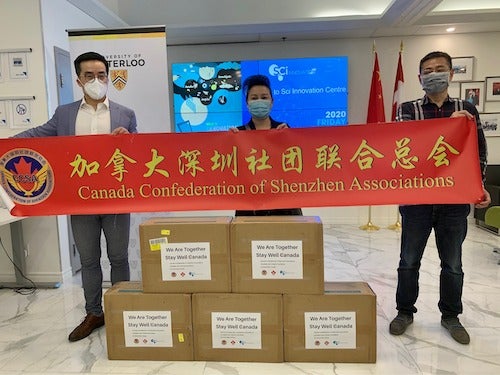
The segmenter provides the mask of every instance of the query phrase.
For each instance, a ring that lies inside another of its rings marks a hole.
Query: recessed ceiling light
[[[448,32],[453,32],[457,29],[454,27],[449,27],[445,30]]]

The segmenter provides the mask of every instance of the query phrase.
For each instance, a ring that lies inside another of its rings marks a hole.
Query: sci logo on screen
[[[285,75],[288,75],[288,66],[278,66],[277,64],[274,64],[270,65],[268,70],[270,75],[273,76],[277,76],[277,78],[279,81],[283,81]]]

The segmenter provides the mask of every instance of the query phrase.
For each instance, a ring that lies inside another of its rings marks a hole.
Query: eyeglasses
[[[83,75],[85,81],[90,81],[96,78],[101,81],[105,81],[106,80],[108,76],[107,73],[103,72],[98,72],[100,73],[95,74],[88,72]]]
[[[426,75],[434,72],[439,73],[447,72],[449,73],[450,71],[448,67],[438,67],[435,69],[430,68],[422,70],[422,75]]]

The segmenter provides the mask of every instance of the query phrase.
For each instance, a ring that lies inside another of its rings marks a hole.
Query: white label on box
[[[210,242],[196,242],[192,243],[161,243],[161,256],[162,280],[167,281],[174,281],[211,280],[211,269],[210,246]]]
[[[356,349],[356,315],[354,311],[352,312],[304,312],[305,334],[305,349]]]
[[[171,311],[123,311],[124,330],[125,342],[125,347],[173,347],[171,317]]]
[[[303,279],[303,258],[302,241],[280,241],[276,240],[260,241],[252,241],[252,279]]]
[[[212,326],[212,347],[224,349],[262,349],[261,338],[261,313],[227,312],[211,312]]]

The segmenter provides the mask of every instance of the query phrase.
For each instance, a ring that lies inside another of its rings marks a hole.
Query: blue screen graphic
[[[348,101],[347,82],[347,57],[322,57],[316,58],[235,61],[229,62],[177,63],[172,64],[175,131],[182,132],[219,131],[244,124],[250,120],[246,105],[246,100],[241,86],[245,78],[254,74],[263,74],[270,78],[274,102],[271,115],[275,120],[288,123],[292,127],[342,126],[347,124],[347,105]]]

